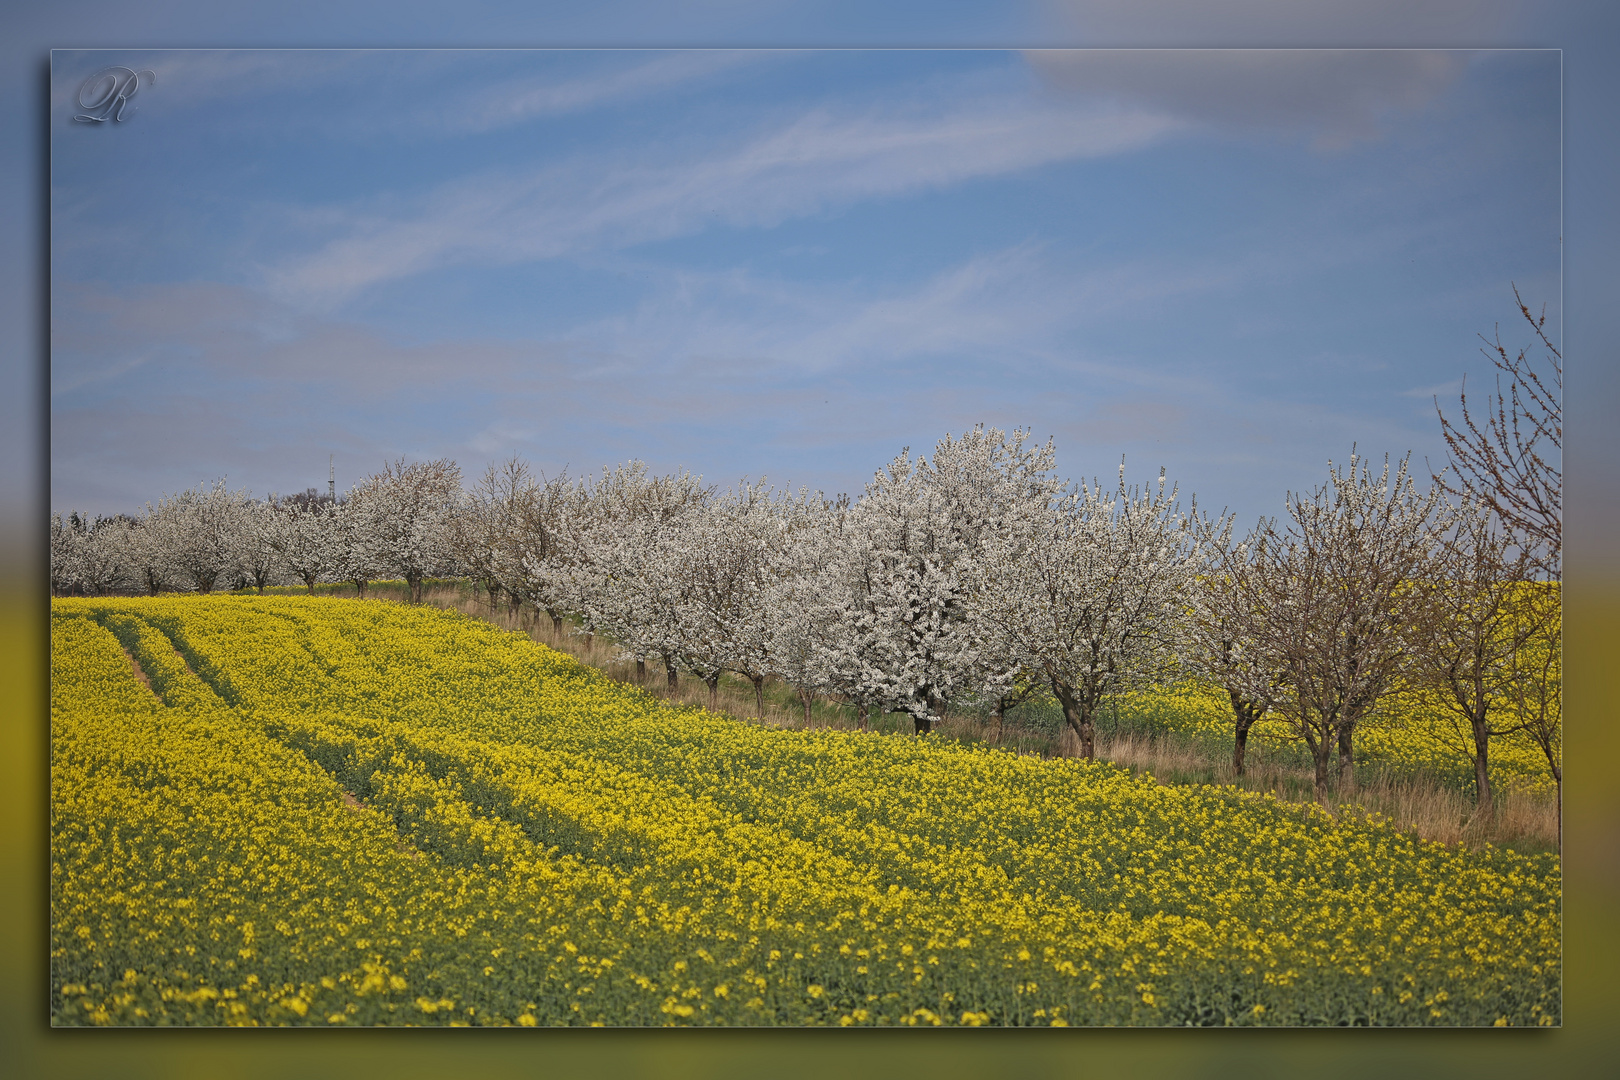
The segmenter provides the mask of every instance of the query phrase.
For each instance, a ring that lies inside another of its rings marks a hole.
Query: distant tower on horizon
[[[335,455],[329,455],[329,498],[335,505]]]

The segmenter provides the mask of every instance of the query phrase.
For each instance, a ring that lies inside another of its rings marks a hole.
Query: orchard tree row
[[[1145,488],[1116,483],[1065,483],[1055,476],[1054,447],[985,427],[940,441],[930,457],[901,452],[854,500],[746,481],[722,491],[685,472],[659,476],[633,461],[589,479],[538,476],[515,458],[465,489],[455,462],[395,463],[336,499],[254,500],[221,484],[170,496],[138,519],[52,521],[51,572],[55,592],[151,591],[346,581],[404,578],[416,603],[428,576],[468,576],[496,603],[611,638],[639,667],[661,669],[673,690],[682,675],[702,680],[713,704],[724,671],[751,681],[761,715],[767,678],[793,686],[807,711],[820,695],[869,711],[904,711],[927,734],[954,700],[989,703],[997,715],[1037,694],[1053,697],[1085,757],[1093,757],[1097,716],[1111,694],[1192,675],[1229,694],[1235,731],[1234,765],[1241,774],[1249,729],[1263,716],[1281,717],[1312,752],[1318,797],[1353,780],[1355,732],[1393,691],[1418,686],[1434,690],[1470,732],[1481,809],[1490,808],[1489,740],[1520,730],[1540,744],[1559,782],[1560,474],[1549,453],[1562,445],[1558,404],[1521,352],[1515,360],[1497,343],[1497,365],[1512,383],[1490,400],[1483,428],[1464,407],[1459,426],[1441,418],[1454,464],[1420,489],[1404,461],[1377,469],[1354,453],[1314,491],[1287,495],[1285,515],[1238,534],[1231,517],[1184,509],[1163,475]]]
[[[1093,755],[1096,718],[1110,694],[1192,674],[1219,684],[1232,698],[1239,771],[1249,729],[1262,715],[1286,717],[1314,755],[1319,790],[1349,781],[1356,728],[1394,688],[1420,681],[1443,688],[1474,729],[1481,790],[1488,793],[1489,739],[1537,714],[1556,722],[1556,686],[1534,677],[1556,651],[1557,593],[1509,530],[1474,499],[1446,499],[1442,484],[1419,490],[1404,465],[1376,470],[1354,455],[1311,494],[1289,496],[1285,521],[1264,520],[1239,538],[1230,519],[1183,511],[1163,476],[1146,490],[1117,483],[1065,485],[1054,476],[1053,447],[984,427],[940,442],[928,458],[901,453],[852,501],[744,482],[722,492],[685,473],[657,476],[635,461],[587,481],[539,477],[514,459],[465,490],[454,462],[396,463],[334,501],[253,500],[220,484],[166,498],[141,518],[53,524],[53,585],[95,591],[305,583],[403,578],[418,601],[425,577],[465,575],[497,602],[609,637],[639,664],[703,680],[713,700],[723,671],[751,680],[761,712],[767,677],[792,685],[805,705],[828,695],[868,710],[905,711],[924,734],[955,700],[989,702],[998,714],[1038,693],[1056,698],[1084,756]]]
[[[412,599],[420,602],[423,577],[453,568],[448,527],[462,496],[459,469],[451,462],[399,463],[357,485],[343,500],[318,497],[313,488],[298,496],[257,501],[246,491],[231,491],[224,481],[175,494],[147,506],[145,515],[96,518],[52,515],[50,542],[51,587],[54,595],[97,595],[113,592],[211,591],[302,582],[312,591],[321,582],[352,581],[363,594],[370,580],[403,577],[412,587]]]

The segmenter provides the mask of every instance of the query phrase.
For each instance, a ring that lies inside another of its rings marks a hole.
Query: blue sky
[[[904,443],[920,448],[979,419],[1055,436],[1066,475],[1110,474],[1122,453],[1138,477],[1162,464],[1206,505],[1275,513],[1284,489],[1318,482],[1329,454],[1439,450],[1427,397],[1481,367],[1472,335],[1512,316],[1507,280],[1548,301],[1571,358],[1569,571],[1620,571],[1620,473],[1617,265],[1615,8],[1587,0],[1391,0],[1303,5],[1282,0],[1036,0],[1024,3],[610,3],[565,10],[488,0],[451,4],[333,0],[258,8],[166,0],[141,7],[84,1],[6,10],[0,156],[0,441],[8,559],[33,551],[45,507],[123,508],[219,473],[260,493],[320,482],[330,452],[345,484],[387,456],[453,453],[471,470],[511,449],[546,467],[591,468],[635,453],[724,481],[741,472],[850,491]],[[1118,53],[1075,70],[1008,52],[866,63],[859,79],[828,76],[832,58],[682,59],[579,57],[547,71],[522,58],[399,58],[378,82],[338,54],[254,64],[192,70],[146,92],[138,122],[63,159],[61,93],[47,72],[48,49],[134,47],[973,48],[1424,47],[1561,49],[1565,132],[1563,309],[1543,247],[1545,94],[1533,63],[1449,53],[1428,65],[1385,52],[1386,71],[1311,56],[1221,72],[1198,58]],[[630,179],[703,175],[774,135],[964,131],[995,109],[1026,122],[1023,147],[933,143],[945,172],[895,153],[814,170],[702,183],[685,205],[636,204]],[[567,217],[588,196],[617,196],[618,215]],[[612,191],[587,185],[593,163],[620,179]],[[1110,107],[1122,140],[1105,147],[1099,126]]]
[[[123,510],[219,475],[261,494],[321,484],[334,454],[345,486],[394,457],[454,456],[470,474],[515,452],[547,472],[592,470],[633,457],[728,483],[745,474],[854,494],[894,454],[984,422],[1055,438],[1065,476],[1168,473],[1210,510],[1230,505],[1246,521],[1281,509],[1284,490],[1311,486],[1351,450],[1444,459],[1432,402],[1484,365],[1474,335],[1513,313],[1509,282],[1559,320],[1560,53],[1545,51],[1200,51],[814,50],[357,51],[57,51],[52,74],[52,509]],[[110,64],[154,73],[122,123],[74,123],[84,80]]]

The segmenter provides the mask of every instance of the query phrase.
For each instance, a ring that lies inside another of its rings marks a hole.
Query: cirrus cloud
[[[975,102],[951,107],[841,112],[826,108],[809,111],[737,143],[707,147],[700,153],[642,151],[624,158],[589,157],[519,175],[481,175],[449,183],[386,214],[357,210],[337,237],[314,252],[270,269],[267,282],[276,295],[305,302],[336,303],[371,285],[458,263],[501,265],[669,239],[718,225],[762,228],[863,200],[888,197],[1025,170],[1060,161],[1125,153],[1151,144],[1181,126],[1180,121],[1153,109],[1017,101]]]

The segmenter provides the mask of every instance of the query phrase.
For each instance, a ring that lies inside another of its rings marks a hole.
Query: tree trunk
[[[1330,759],[1333,746],[1331,740],[1325,737],[1317,739],[1308,727],[1305,732],[1307,743],[1313,757],[1315,797],[1324,808],[1332,809],[1330,794]]]
[[[407,575],[406,579],[409,591],[410,602],[413,604],[420,604],[422,600],[422,588],[423,580],[421,575]]]
[[[1341,722],[1337,727],[1338,765],[1338,782],[1341,789],[1345,791],[1354,790],[1355,784],[1353,749],[1354,722]]]
[[[552,608],[547,608],[546,611],[552,622],[554,634],[559,638],[561,637],[563,628],[563,620],[561,614],[556,610]]]
[[[870,715],[868,703],[860,702],[857,706],[857,720],[859,730],[864,731],[869,730]]]
[[[1475,750],[1474,757],[1476,788],[1476,812],[1483,812],[1488,820],[1495,820],[1494,795],[1489,776],[1489,729],[1483,716],[1476,718],[1470,716]]]
[[[763,686],[765,679],[763,675],[754,675],[750,677],[756,696],[756,716],[759,721],[764,722]]]
[[[1562,792],[1561,769],[1554,771],[1555,779],[1555,809],[1557,825],[1557,837],[1560,853],[1562,849]]]
[[[1080,742],[1081,758],[1088,760],[1095,760],[1094,720],[1092,709],[1087,707],[1082,695],[1076,694],[1075,688],[1054,684],[1054,690],[1063,708],[1065,721],[1075,733]]]
[[[932,729],[930,721],[926,715],[921,715],[913,714],[915,734],[920,735],[924,735],[930,733]]]
[[[646,680],[646,666],[644,658],[638,657],[636,661],[636,680],[638,685],[644,685]]]
[[[667,693],[673,699],[678,694],[678,670],[670,658],[665,655],[664,660],[667,678]]]
[[[718,690],[718,684],[720,676],[718,672],[713,675],[705,678],[704,682],[708,690],[708,708],[710,712],[718,712],[717,696]]]
[[[1257,720],[1261,712],[1260,707],[1244,699],[1238,692],[1229,690],[1229,694],[1235,717],[1234,771],[1237,776],[1245,776],[1246,754],[1246,742],[1250,729]]]
[[[1234,762],[1235,775],[1244,777],[1246,765],[1246,741],[1254,719],[1246,717],[1240,717],[1237,722],[1235,733]]]
[[[799,694],[803,707],[803,724],[805,728],[809,728],[811,723],[811,707],[814,695],[814,692],[799,688]]]

